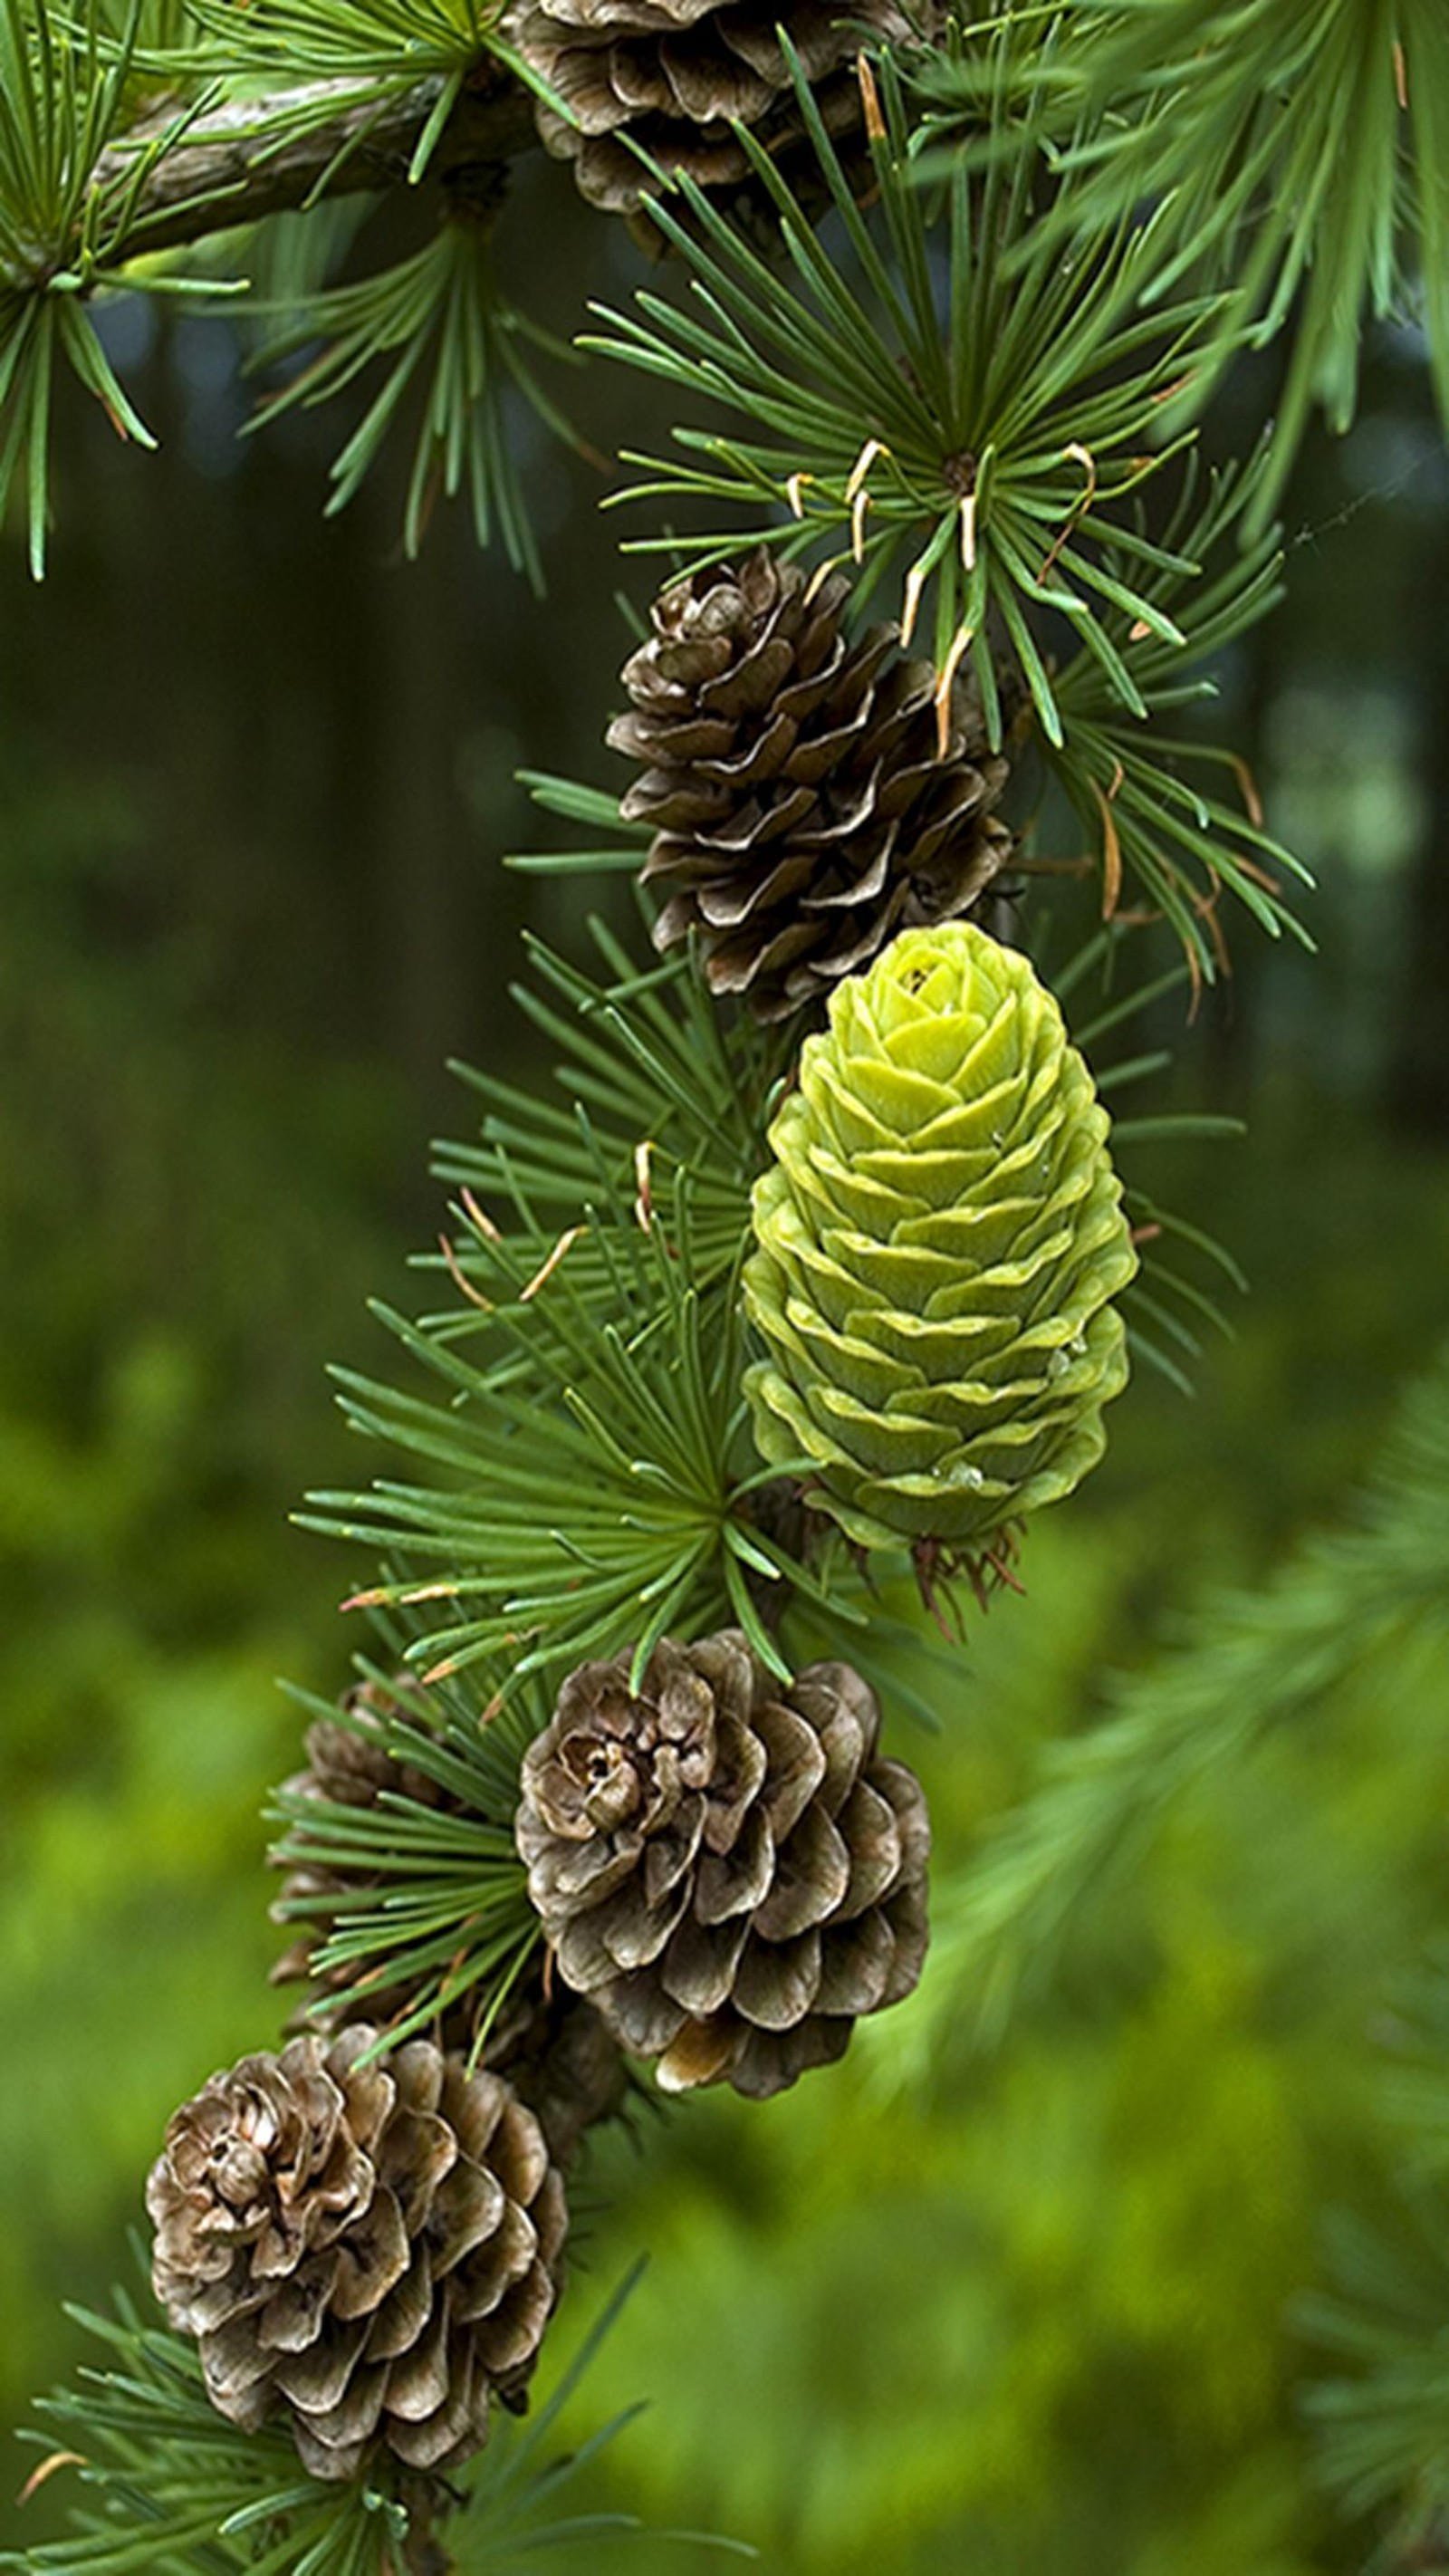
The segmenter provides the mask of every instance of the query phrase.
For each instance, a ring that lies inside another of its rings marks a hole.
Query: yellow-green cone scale
[[[762,1456],[804,1474],[812,1500],[866,1547],[929,1539],[967,1550],[984,1547],[1004,1525],[1069,1493],[1103,1454],[1102,1408],[1127,1382],[1123,1323],[1112,1302],[1138,1267],[1107,1146],[1109,1120],[1054,1000],[1024,958],[966,922],[903,933],[865,974],[844,980],[831,999],[828,1028],[804,1041],[798,1079],[769,1131],[774,1159],[752,1194],[756,1248],[744,1270],[745,1305],[768,1350],[745,1380]]]

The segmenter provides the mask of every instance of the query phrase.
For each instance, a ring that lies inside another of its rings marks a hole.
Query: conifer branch
[[[440,73],[380,100],[345,77],[220,105],[150,164],[141,187],[132,228],[133,247],[148,253],[177,248],[329,197],[358,192],[381,193],[405,183],[419,145],[444,89]],[[431,175],[456,184],[465,172],[472,183],[500,173],[537,141],[528,91],[501,63],[485,58],[460,91],[429,160]],[[104,189],[120,184],[175,114],[170,101],[111,142],[96,167],[93,184]]]
[[[100,404],[118,435],[149,447],[157,443],[118,379],[90,315],[93,296],[111,286],[204,300],[245,291],[245,281],[193,274],[164,254],[346,190],[441,178],[446,219],[429,253],[351,294],[312,295],[304,329],[353,344],[273,402],[320,400],[376,352],[395,356],[389,378],[339,459],[332,507],[351,496],[420,361],[432,357],[404,527],[414,552],[436,494],[454,497],[466,480],[480,544],[496,523],[511,561],[539,581],[537,553],[498,405],[507,385],[558,435],[573,437],[524,351],[558,349],[494,288],[488,241],[508,158],[530,135],[529,81],[491,20],[398,25],[385,0],[356,8],[340,23],[254,11],[210,21],[198,0],[201,34],[184,48],[147,45],[144,0],[132,0],[119,32],[103,23],[95,0],[82,30],[41,0],[31,27],[14,0],[0,0],[0,517],[16,491],[26,514],[32,577],[44,577],[50,509],[50,432],[57,377],[69,373]]]
[[[1261,37],[1247,86],[1225,39],[1200,67],[1196,0],[1051,0],[1001,14],[980,89],[957,54],[913,89],[900,27],[827,97],[813,42],[726,40],[742,71],[690,60],[681,5],[629,19],[629,0],[576,0],[591,65],[480,0],[84,0],[0,0],[0,503],[22,499],[33,574],[44,571],[53,383],[73,375],[124,435],[150,444],[90,316],[105,288],[215,298],[215,264],[171,255],[324,199],[439,182],[435,236],[369,277],[298,261],[260,366],[295,360],[252,424],[372,385],[332,469],[336,510],[411,413],[405,544],[414,552],[436,497],[469,496],[476,533],[539,579],[514,408],[571,437],[531,359],[565,356],[494,277],[491,218],[541,102],[551,151],[604,127],[652,176],[646,216],[677,264],[588,341],[673,398],[636,490],[672,579],[609,743],[650,764],[625,798],[536,776],[538,802],[607,845],[522,864],[635,872],[659,967],[596,929],[602,981],[539,948],[523,1008],[558,1060],[544,1097],[483,1073],[479,1138],[439,1154],[458,1199],[428,1269],[442,1308],[376,1311],[413,1372],[404,1386],[339,1370],[345,1418],[390,1464],[364,1492],[323,1490],[304,1523],[366,1552],[362,1608],[396,1657],[308,1731],[306,1764],[276,1794],[287,1978],[309,1982],[314,2029],[217,2077],[173,2119],[148,2191],[164,2332],[122,2294],[113,2318],[77,2316],[106,2359],[45,2404],[39,2484],[74,2471],[76,2537],[0,2557],[19,2576],[473,2576],[635,2525],[558,2501],[629,2415],[559,2460],[541,2448],[619,2302],[526,2432],[487,2422],[521,2403],[561,2281],[565,2166],[650,2057],[666,2090],[779,2091],[912,1991],[925,1950],[928,1822],[919,1782],[877,1743],[879,1665],[916,1643],[880,1606],[867,1550],[935,1607],[953,1578],[1011,1583],[1017,1517],[1068,1492],[1102,1452],[1101,1406],[1125,1384],[1124,1338],[1174,1381],[1224,1314],[1192,1263],[1243,1284],[1220,1247],[1119,1177],[1112,1152],[1233,1122],[1116,1112],[1165,1051],[1097,1055],[1138,1007],[1222,965],[1221,892],[1276,936],[1292,858],[1267,836],[1244,765],[1159,721],[1211,691],[1218,658],[1278,597],[1268,501],[1310,399],[1347,421],[1362,320],[1398,293],[1400,119],[1430,172],[1449,133],[1445,0],[1399,0],[1415,41],[1376,52],[1367,120],[1351,11],[1317,0],[1331,80],[1284,113],[1279,0],[1237,0],[1214,15]],[[1259,1589],[1210,1604],[1179,1650],[1110,1687],[1105,1724],[1062,1747],[939,1898],[933,1979],[892,2062],[918,2075],[1051,1959],[1091,1898],[1206,1773],[1224,1773],[1381,1644],[1445,1619],[1449,1354],[1354,1518]],[[1352,2266],[1325,2337],[1367,2372],[1321,2395],[1326,2475],[1353,2508],[1440,2477],[1448,2223],[1422,2301]],[[935,851],[991,809],[1019,757],[1033,758],[1098,854],[1101,925],[1048,985],[1012,928],[1005,874],[1086,874],[996,821],[980,874],[931,875]],[[1165,527],[1158,483],[1242,337],[1278,328],[1301,285],[1306,314],[1276,463],[1193,482]],[[1151,16],[1183,36],[1170,88],[1139,62],[1124,126],[1072,24],[1138,63],[1117,22]],[[781,1011],[708,946],[783,909]],[[1113,976],[1120,940],[1165,917],[1187,960],[1126,993]],[[1449,350],[1443,191],[1420,215],[1434,350]],[[707,585],[748,544],[768,576],[764,606]],[[945,768],[953,799],[914,840],[896,828]],[[1014,19],[1038,22],[1043,71],[1019,97]],[[833,630],[844,595],[900,625]],[[1102,973],[1085,1023],[1058,1007]]]
[[[567,2489],[638,2415],[638,2406],[624,2407],[573,2449],[558,2451],[556,2427],[641,2276],[637,2265],[609,2299],[544,2406],[523,2426],[505,2420],[488,2443],[467,2499],[430,2494],[427,2481],[379,2470],[336,2486],[301,2474],[289,2434],[275,2425],[251,2434],[222,2419],[207,2396],[192,2343],[146,2319],[127,2287],[114,2291],[112,2314],[71,2309],[72,2319],[104,2355],[104,2366],[81,2367],[76,2383],[36,2402],[47,2430],[28,2430],[20,2437],[43,2454],[26,2495],[58,2475],[81,2491],[72,2506],[73,2536],[0,2556],[0,2567],[26,2576],[130,2576],[140,2568],[175,2576],[380,2576],[442,2576],[449,2568],[498,2574],[542,2553],[645,2528],[629,2513],[569,2510]],[[651,2536],[752,2559],[749,2546],[719,2534],[656,2531]],[[451,2509],[446,2556],[433,2535],[439,2502]]]

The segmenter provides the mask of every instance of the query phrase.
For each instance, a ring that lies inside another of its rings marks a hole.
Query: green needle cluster
[[[1361,343],[1368,319],[1417,318],[1442,412],[1449,416],[1449,17],[1440,0],[1076,0],[1025,9],[1005,0],[937,51],[922,54],[912,69],[937,141],[924,165],[947,172],[973,147],[1008,59],[1028,117],[1045,121],[1064,186],[1037,248],[1069,246],[1086,223],[1120,221],[1135,204],[1158,209],[1157,274],[1146,299],[1223,290],[1190,407],[1197,409],[1246,341],[1261,346],[1283,333],[1287,348],[1272,445],[1249,525],[1254,534],[1268,525],[1315,407],[1341,433],[1357,410]]]
[[[1083,1059],[1068,1042],[1060,1011],[1025,959],[967,923],[904,933],[865,976],[846,980],[832,1001],[828,1030],[805,1041],[798,1080],[770,1131],[775,1160],[753,1191],[756,1248],[744,1273],[746,1304],[768,1352],[745,1378],[759,1444],[767,1459],[806,1475],[813,1499],[863,1546],[927,1540],[979,1552],[1009,1523],[1071,1491],[1103,1453],[1102,1407],[1127,1380],[1123,1322],[1111,1302],[1138,1266],[1106,1144],[1108,1122]]]

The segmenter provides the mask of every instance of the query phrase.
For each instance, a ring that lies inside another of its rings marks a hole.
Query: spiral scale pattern
[[[804,1041],[798,1079],[769,1132],[774,1161],[754,1186],[755,1249],[745,1269],[745,1303],[767,1351],[745,1380],[762,1455],[805,1476],[809,1497],[865,1547],[924,1540],[980,1551],[1009,1523],[1069,1493],[1103,1454],[1102,1408],[1127,1382],[1124,1326],[1112,1302],[1138,1266],[1107,1145],[1109,1122],[1083,1058],[1069,1043],[1059,1007],[1025,959],[966,922],[903,932],[868,971],[835,989],[826,1030]]]

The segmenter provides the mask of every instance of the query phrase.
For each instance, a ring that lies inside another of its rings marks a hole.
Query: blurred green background
[[[400,561],[387,479],[332,526],[319,517],[331,421],[235,443],[250,398],[225,324],[186,320],[153,344],[146,314],[111,315],[164,456],[139,461],[92,421],[64,425],[53,579],[32,592],[14,543],[0,547],[0,1416],[0,2171],[0,2420],[78,2356],[57,2302],[103,2294],[169,2109],[215,2066],[276,2033],[259,1804],[295,1756],[296,1722],[273,1677],[337,1688],[352,1641],[333,1612],[356,1567],[286,1523],[301,1488],[353,1473],[322,1366],[381,1358],[364,1295],[405,1295],[403,1251],[436,1231],[425,1139],[469,1116],[443,1059],[530,1064],[506,991],[522,920],[577,948],[580,896],[505,875],[499,858],[532,837],[519,763],[608,779],[600,738],[622,649],[614,523],[597,519],[598,472],[540,444],[532,476],[552,585],[543,604],[443,519],[417,567]],[[842,2067],[764,2109],[710,2099],[606,2144],[587,2180],[584,2267],[557,2332],[565,2356],[637,2247],[654,2259],[576,2418],[649,2397],[596,2489],[624,2509],[750,2538],[779,2574],[1292,2576],[1361,2566],[1365,2547],[1313,2500],[1294,2391],[1307,2363],[1292,2304],[1316,2273],[1324,2208],[1377,2191],[1372,2032],[1383,1997],[1444,1910],[1449,1673],[1421,1656],[1383,1657],[1295,1735],[1183,1807],[1132,1895],[1129,1974],[1088,1949],[992,2053],[908,2082],[873,2028]],[[1290,599],[1225,673],[1224,733],[1251,758],[1275,828],[1319,873],[1316,962],[1236,934],[1237,976],[1179,1036],[1178,1095],[1248,1115],[1250,1140],[1164,1160],[1162,1182],[1241,1256],[1254,1285],[1189,1401],[1143,1373],[1116,1412],[1107,1467],[1031,1540],[1028,1594],[974,1623],[938,1736],[898,1739],[930,1788],[946,1865],[1030,1780],[1041,1745],[1091,1722],[1104,1668],[1151,1664],[1167,1623],[1219,1581],[1265,1576],[1370,1463],[1397,1390],[1449,1331],[1449,478],[1416,345],[1408,334],[1377,347],[1352,438],[1310,445],[1288,509]],[[542,171],[509,214],[503,244],[531,244],[532,300],[566,328],[586,283],[617,293],[634,258]],[[592,370],[573,397],[599,447],[642,439],[639,388]],[[601,2571],[715,2563],[654,2541],[596,2554]],[[0,2541],[42,2532],[47,2499],[13,2516],[0,2470]],[[1218,434],[1244,437],[1266,387],[1247,381]]]

